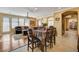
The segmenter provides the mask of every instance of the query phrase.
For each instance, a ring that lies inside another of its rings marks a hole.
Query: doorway
[[[67,31],[73,30],[74,31],[78,31],[78,24],[77,26],[78,22],[78,16],[77,11],[66,11],[68,12],[64,12],[62,15],[62,34],[63,36],[66,32]]]
[[[62,15],[62,36],[65,44],[69,44],[68,45],[67,47],[70,47],[68,46],[73,47],[70,49],[75,49],[77,52],[77,46],[78,32],[78,15],[77,11],[66,11],[68,12],[64,12]],[[65,43],[65,42],[66,42],[67,43]]]

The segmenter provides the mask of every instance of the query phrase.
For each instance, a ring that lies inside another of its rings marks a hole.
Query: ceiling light
[[[34,10],[38,10],[38,8],[34,8]]]
[[[60,7],[58,7],[58,9],[63,9]]]

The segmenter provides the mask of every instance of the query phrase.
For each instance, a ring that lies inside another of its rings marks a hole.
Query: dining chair
[[[53,33],[51,29],[47,29],[45,41],[45,51],[47,51],[47,47],[51,46],[49,47],[52,48],[53,46],[53,42],[52,38],[53,40],[52,33]]]
[[[56,40],[57,32],[56,28],[53,26],[48,27],[53,31],[52,35],[53,34],[52,38],[53,36],[53,40],[54,46],[56,44]]]
[[[53,39],[54,44],[55,46],[56,42],[57,31],[55,27],[53,29]]]
[[[31,29],[29,29],[28,34],[28,52],[30,47],[32,49],[32,53],[33,52],[35,48],[40,46],[41,42],[40,39],[35,36],[34,37],[33,30]]]

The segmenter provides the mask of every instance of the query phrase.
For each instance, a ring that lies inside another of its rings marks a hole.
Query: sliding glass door
[[[9,33],[11,29],[11,28],[15,28],[17,26],[29,26],[30,24],[30,20],[26,18],[22,18],[14,17],[10,18],[9,16],[4,16],[3,19],[3,33]]]
[[[4,16],[3,19],[3,33],[9,32],[10,30],[10,24],[9,17],[8,16]]]
[[[24,26],[24,18],[19,18],[19,26]]]
[[[30,20],[27,18],[25,18],[24,23],[25,26],[30,26]]]
[[[12,17],[12,28],[16,28],[14,27],[18,26],[18,22],[19,24],[18,20],[19,22],[18,17]]]

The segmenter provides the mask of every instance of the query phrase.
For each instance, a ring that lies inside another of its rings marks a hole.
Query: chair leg
[[[34,41],[32,41],[32,53],[34,50]]]
[[[28,46],[27,50],[29,51],[29,39],[28,42]]]
[[[35,43],[35,48],[37,44],[38,43]]]
[[[54,47],[53,46],[53,43],[51,38],[50,43],[50,48]]]
[[[50,49],[51,47],[51,41],[53,40],[50,40]]]
[[[51,44],[52,46],[53,48],[53,40]]]
[[[40,46],[41,51],[44,52],[44,45],[42,43]]]
[[[53,48],[53,40],[51,38],[51,45]]]
[[[47,53],[47,46],[45,46],[45,50]]]
[[[56,39],[54,35],[54,46],[56,43]]]
[[[34,51],[32,47],[32,53]]]
[[[47,50],[46,39],[45,40],[45,50],[47,53]]]

